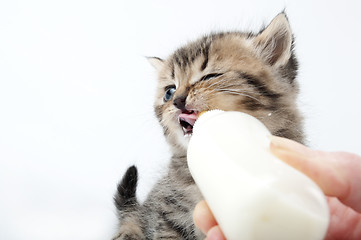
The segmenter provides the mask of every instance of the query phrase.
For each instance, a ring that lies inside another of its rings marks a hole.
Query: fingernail
[[[270,149],[272,153],[282,152],[286,152],[303,155],[309,154],[312,150],[305,146],[295,141],[288,139],[280,137],[275,136],[271,136],[270,139]]]
[[[225,236],[223,235],[222,231],[219,226],[216,226],[212,228],[208,231],[207,236],[207,238],[205,239],[210,240],[225,240]]]
[[[314,154],[313,150],[299,143],[289,139],[273,136],[269,138],[271,139],[270,146],[270,152],[279,159],[288,164],[301,171],[302,171],[308,159],[312,159]]]
[[[270,138],[272,147],[274,148],[281,149],[285,149],[294,150],[292,149],[299,150],[296,148],[299,148],[299,143],[293,141],[289,139],[284,138],[276,136],[271,136]]]

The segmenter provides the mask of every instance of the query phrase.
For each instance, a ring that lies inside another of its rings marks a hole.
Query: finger
[[[346,206],[342,203],[335,197],[329,197],[327,199],[330,211],[330,221],[328,231],[325,240],[344,239],[361,239],[361,214]]]
[[[270,151],[280,159],[307,175],[317,183],[326,195],[337,197],[345,204],[351,207],[361,213],[361,192],[359,188],[359,185],[361,181],[361,157],[347,153],[332,153],[313,150],[303,145],[288,139],[277,137],[271,137]]]
[[[222,232],[221,228],[218,225],[213,227],[207,232],[207,236],[206,240],[226,240],[226,239]]]
[[[322,152],[313,150],[308,148],[303,145],[288,139],[277,137],[271,137],[270,151],[280,159],[309,176],[312,179],[321,187],[325,194],[338,197],[344,195],[345,188],[347,185],[346,181],[343,179],[338,169],[336,169],[334,162],[330,161],[324,160],[325,157]]]
[[[217,225],[217,223],[210,209],[209,208],[207,203],[203,200],[204,201],[199,202],[196,206],[193,213],[193,217],[195,225],[205,234],[213,227]]]
[[[340,171],[343,178],[347,180],[348,190],[344,195],[337,197],[341,202],[352,208],[361,214],[361,189],[360,185],[361,181],[361,157],[357,155],[349,153],[341,152],[332,154],[334,155],[337,164],[336,166]]]

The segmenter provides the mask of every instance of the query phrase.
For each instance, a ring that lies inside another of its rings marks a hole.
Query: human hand
[[[342,152],[326,152],[313,150],[293,141],[278,137],[272,137],[270,148],[272,153],[280,159],[307,175],[318,184],[328,198],[328,202],[330,211],[330,222],[327,234],[324,240],[339,239],[361,239],[361,157],[354,154]],[[194,213],[194,220],[197,227],[207,235],[207,240],[226,240],[222,232],[205,201],[201,201],[196,207]]]

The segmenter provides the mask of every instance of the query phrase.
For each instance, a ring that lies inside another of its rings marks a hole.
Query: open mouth
[[[191,136],[193,132],[193,127],[198,118],[199,114],[198,112],[192,111],[188,111],[186,112],[182,112],[178,117],[178,121],[183,130],[184,136]]]

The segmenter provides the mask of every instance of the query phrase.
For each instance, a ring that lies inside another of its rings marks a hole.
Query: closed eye
[[[212,74],[208,74],[204,76],[200,79],[200,81],[204,81],[213,79],[218,77],[224,74],[222,73],[210,73]]]

